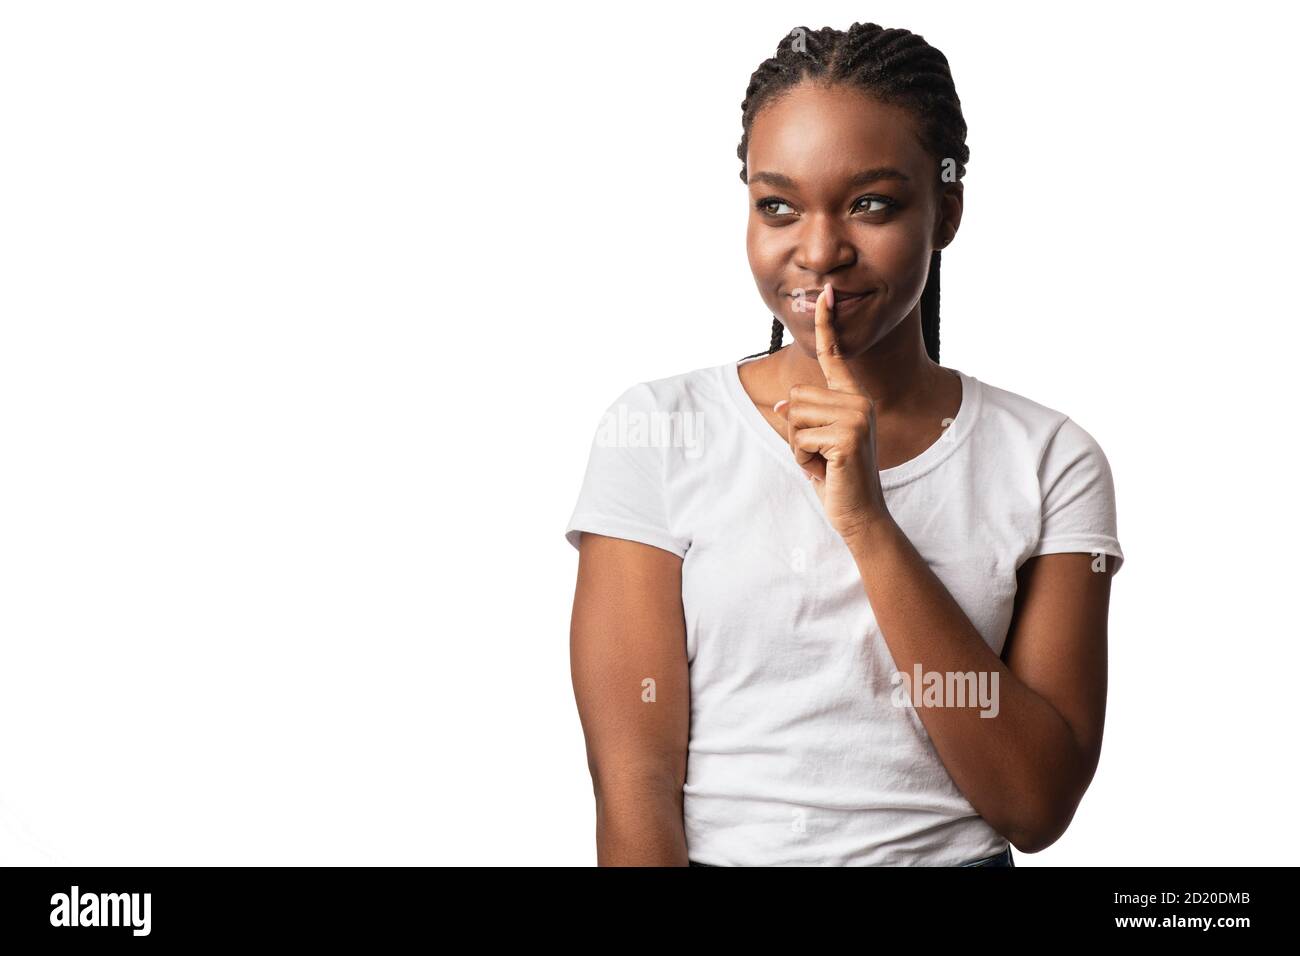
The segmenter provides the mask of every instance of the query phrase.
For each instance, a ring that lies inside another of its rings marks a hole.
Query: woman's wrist
[[[902,534],[902,530],[887,510],[859,519],[841,531],[841,536],[856,558],[875,552],[893,536]]]

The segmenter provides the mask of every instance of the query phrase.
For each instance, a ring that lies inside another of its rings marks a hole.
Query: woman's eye
[[[771,208],[774,206],[788,206],[788,204],[776,199],[762,199],[756,203],[756,207],[761,211],[774,215],[782,215]]]
[[[869,212],[879,212],[896,205],[893,201],[883,197],[869,196],[864,196],[855,203],[855,210],[858,209],[860,204],[864,202],[869,203],[880,203],[884,207],[881,209],[869,210],[862,210]]]

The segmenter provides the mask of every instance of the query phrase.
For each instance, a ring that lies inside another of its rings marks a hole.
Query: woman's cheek
[[[775,312],[779,304],[775,300],[780,297],[773,290],[781,283],[780,252],[771,241],[764,242],[751,227],[747,240],[747,245],[749,264],[765,302]]]
[[[921,295],[928,277],[929,257],[926,250],[925,235],[917,228],[900,228],[895,231],[882,231],[877,233],[867,251],[874,273],[883,279],[890,298],[896,301],[913,301]]]

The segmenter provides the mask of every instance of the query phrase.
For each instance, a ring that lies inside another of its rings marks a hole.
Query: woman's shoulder
[[[980,381],[981,399],[981,424],[986,431],[991,431],[1003,441],[1014,443],[1039,460],[1050,448],[1057,454],[1063,451],[1099,457],[1104,461],[1105,456],[1097,439],[1074,418],[1061,409],[1029,397],[1021,392]]]
[[[622,405],[634,407],[639,410],[671,412],[697,408],[725,399],[727,385],[726,378],[735,362],[699,367],[669,375],[638,381],[626,387],[614,401],[611,407]]]

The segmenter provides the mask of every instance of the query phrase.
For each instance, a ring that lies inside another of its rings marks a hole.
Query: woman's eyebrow
[[[882,166],[864,170],[854,175],[848,182],[849,187],[864,186],[880,180],[891,179],[909,183],[911,178],[895,167]],[[752,174],[749,178],[749,184],[767,183],[775,187],[794,190],[797,186],[793,179],[780,173],[763,171]]]

